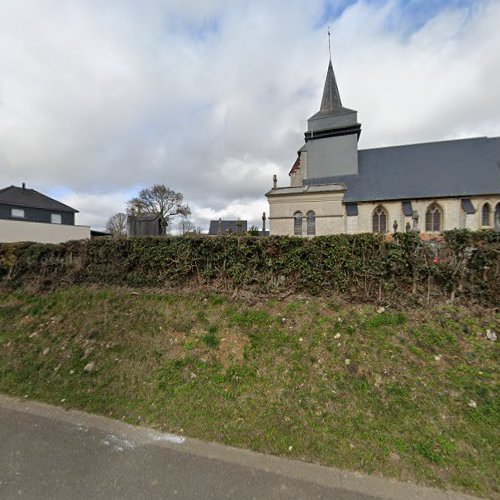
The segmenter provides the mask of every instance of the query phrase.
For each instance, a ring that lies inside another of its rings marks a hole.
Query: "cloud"
[[[160,182],[184,194],[196,218],[195,224],[206,226],[210,217],[244,218],[259,226],[261,213],[268,208],[264,196],[276,172],[281,185],[288,182],[288,171],[302,143],[307,119],[318,110],[328,59],[326,25],[331,25],[335,69],[344,105],[358,110],[363,129],[360,146],[367,147],[481,135],[500,135],[500,105],[493,89],[500,88],[500,34],[495,23],[500,16],[500,2],[454,0],[429,3],[417,0],[311,2],[307,0],[291,0],[285,4],[277,0],[170,0],[121,1],[73,0],[69,2],[25,0],[1,0],[0,43],[0,185],[24,182],[49,194],[65,189],[64,201],[80,210],[78,222],[103,227],[110,214],[124,209],[124,202],[140,188]]]
[[[82,193],[78,192],[65,195],[58,197],[58,200],[72,207],[77,207],[80,213],[76,215],[78,225],[89,225],[96,229],[104,230],[108,218],[112,215],[119,212],[124,212],[125,201],[131,197],[129,192],[112,192],[96,194]]]
[[[198,222],[203,227],[208,227],[210,220],[218,220],[219,218],[232,220],[239,219],[253,221],[247,226],[254,225],[260,228],[262,227],[262,213],[263,213],[261,201],[258,199],[247,201],[235,200],[221,210],[215,210],[211,208],[196,208],[194,211],[194,216]]]

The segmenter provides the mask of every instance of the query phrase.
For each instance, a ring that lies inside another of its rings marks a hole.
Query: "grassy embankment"
[[[199,438],[315,462],[491,496],[498,495],[498,431],[500,423],[497,344],[485,338],[487,328],[498,331],[499,319],[491,310],[470,311],[445,305],[434,309],[378,312],[373,305],[347,305],[331,298],[289,297],[283,301],[275,299],[232,299],[224,295],[130,290],[123,288],[70,287],[43,295],[20,291],[0,293],[0,392],[72,407]],[[83,370],[90,363],[96,364],[93,372]]]

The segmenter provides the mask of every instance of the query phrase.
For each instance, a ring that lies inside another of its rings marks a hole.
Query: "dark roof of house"
[[[150,214],[146,214],[138,215],[137,217],[137,221],[154,221],[161,218],[161,215],[156,213],[152,213]]]
[[[215,220],[211,220],[209,228],[209,235],[215,235],[219,234],[219,221],[221,225],[221,233],[224,234],[230,233],[234,234],[238,234],[238,222],[241,226],[240,232],[243,233],[247,231],[247,221],[243,220],[238,221],[236,220],[221,220],[223,221]]]
[[[90,232],[92,238],[99,237],[113,237],[113,234],[108,232],[100,231],[91,229]]]
[[[325,178],[304,180],[304,185],[345,184],[347,190],[344,197],[344,202],[352,202],[405,199],[449,197],[500,194],[500,137],[494,138],[481,137],[477,138],[371,149],[359,150],[358,175],[335,176]]]
[[[12,205],[29,208],[36,208],[62,212],[66,212],[77,213],[78,211],[41,193],[33,189],[23,187],[11,186],[0,190],[0,204]]]

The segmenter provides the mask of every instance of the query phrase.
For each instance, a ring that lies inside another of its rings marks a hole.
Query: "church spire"
[[[327,73],[321,105],[320,110],[321,113],[329,113],[333,112],[338,111],[342,108],[342,104],[336,80],[333,68],[332,62],[330,59]]]
[[[335,76],[333,69],[331,51],[331,38],[330,27],[328,27],[329,60],[329,63],[326,80],[320,109],[320,113],[329,113],[337,111],[342,108],[342,105],[338,88]]]

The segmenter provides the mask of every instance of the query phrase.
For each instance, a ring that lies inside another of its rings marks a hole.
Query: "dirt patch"
[[[236,331],[228,329],[220,331],[220,343],[216,354],[218,362],[226,368],[231,364],[243,362],[244,352],[246,347],[249,343],[248,337],[239,332],[234,332]]]

